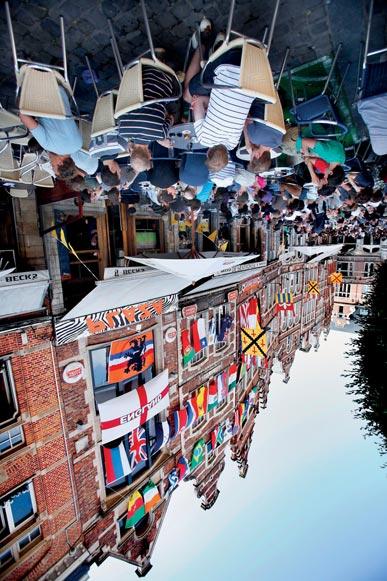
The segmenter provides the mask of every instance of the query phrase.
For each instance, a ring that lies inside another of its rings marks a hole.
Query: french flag
[[[131,471],[128,458],[123,443],[121,443],[116,447],[102,447],[105,467],[106,483],[108,485],[129,474]]]
[[[193,322],[191,330],[192,330],[192,334],[193,346],[196,353],[198,353],[209,345],[207,340],[205,326],[205,322],[203,318],[199,318],[199,319]]]

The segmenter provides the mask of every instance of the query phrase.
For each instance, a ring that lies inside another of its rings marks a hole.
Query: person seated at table
[[[174,120],[173,116],[169,114],[164,103],[153,103],[140,108],[125,114],[119,117],[118,134],[128,140],[133,141],[130,148],[131,158],[131,164],[132,168],[139,172],[150,169],[151,157],[151,153],[148,147],[150,143],[156,141],[160,144],[168,147],[170,143],[168,139],[168,131]],[[142,75],[143,85],[143,95],[145,101],[150,100],[169,97],[173,92],[173,79],[168,73],[148,66],[144,66]]]
[[[239,91],[225,90],[214,88],[210,91],[202,86],[200,82],[200,52],[198,48],[194,53],[186,74],[184,86],[184,98],[191,106],[193,112],[195,133],[199,143],[206,147],[210,147],[222,144],[230,151],[238,145],[241,134],[254,97]],[[228,53],[210,65],[210,69],[205,72],[211,79],[213,71],[213,84],[218,85],[239,85],[241,49],[237,49]]]
[[[312,138],[303,138],[299,137],[296,142],[296,150],[302,152],[311,177],[311,181],[320,187],[325,185],[338,186],[344,181],[345,174],[342,165],[345,161],[345,153],[343,145],[335,140],[327,140],[325,141]]]
[[[244,131],[245,145],[250,154],[251,162],[254,159],[259,159],[264,152],[268,152],[281,146],[283,138],[282,132],[261,122],[252,120],[252,118],[260,119],[264,119],[265,104],[255,99],[253,102],[249,112],[249,116],[245,122]]]
[[[52,168],[56,176],[63,179],[70,179],[78,174],[80,170],[87,175],[91,175],[96,172],[98,165],[98,160],[91,157],[88,153],[81,151],[82,145],[82,137],[73,117],[68,96],[64,88],[60,87],[60,91],[66,114],[69,118],[61,119],[42,117],[37,118],[20,113],[19,117],[23,123],[42,148],[48,153]]]

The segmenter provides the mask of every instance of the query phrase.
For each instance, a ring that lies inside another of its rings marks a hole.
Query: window
[[[351,277],[353,274],[353,263],[351,262],[338,262],[337,265],[337,271],[343,272],[342,273],[345,278],[346,277]]]
[[[35,515],[36,511],[36,505],[32,481],[23,485],[7,495],[0,500],[0,507],[1,529],[0,537],[3,538],[9,534],[11,534]]]
[[[206,416],[204,415],[197,418],[197,419],[193,424],[191,429],[193,433],[200,429],[202,425],[205,421],[206,420]]]
[[[16,542],[7,550],[0,554],[0,569],[4,569],[12,564],[17,561],[30,546],[34,542],[41,538],[41,531],[39,526],[33,529],[27,534],[22,537]]]
[[[231,314],[231,305],[227,303],[214,309],[212,313],[213,315],[209,323],[209,343],[215,345],[215,351],[221,351],[226,348],[229,343],[230,332],[233,326],[233,318]]]
[[[134,376],[131,372],[131,376],[127,379],[113,383],[109,383],[108,378],[108,373],[110,345],[96,348],[90,351],[90,361],[92,374],[95,400],[97,404],[102,403],[131,391],[144,384],[155,376],[155,367],[154,363],[145,368],[143,371]],[[141,334],[130,338],[130,341],[134,341],[141,337]]]
[[[141,427],[145,430],[146,440],[146,451],[147,459],[143,461],[138,462],[130,473],[130,474],[121,478],[106,486],[106,490],[117,490],[124,486],[127,486],[137,479],[141,473],[145,471],[154,464],[156,460],[161,454],[161,450],[158,450],[152,454],[151,449],[156,439],[156,424],[160,417],[159,415],[150,419],[144,424]],[[129,434],[126,434],[122,439],[127,455],[129,456],[130,445],[129,438]],[[111,442],[112,445],[117,444],[117,442]],[[103,456],[101,448],[101,457]]]
[[[7,431],[0,434],[0,455],[15,447],[16,447],[24,441],[23,430],[21,426],[16,427],[11,429]]]
[[[12,373],[10,361],[2,359],[4,360],[0,360],[0,426],[6,425],[16,420],[18,409],[14,391]]]
[[[372,262],[370,263],[364,263],[364,277],[372,277],[374,273],[374,263]]]
[[[351,286],[350,284],[342,283],[341,283],[337,291],[336,292],[336,296],[341,297],[349,298],[350,294]]]

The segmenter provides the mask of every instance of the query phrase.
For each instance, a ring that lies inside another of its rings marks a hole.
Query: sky
[[[341,375],[351,362],[343,355],[351,335],[331,330],[326,342],[322,341],[319,352],[297,352],[289,383],[284,385],[279,375],[273,374],[267,408],[261,411],[256,420],[254,436],[249,456],[249,470],[245,479],[238,477],[237,465],[228,459],[219,483],[220,495],[212,510],[203,511],[193,489],[192,482],[182,483],[172,497],[152,558],[153,568],[147,576],[147,581],[226,581],[230,580],[291,581],[385,581],[387,577],[387,469],[382,469],[383,460],[379,454],[376,440],[363,437],[362,422],[353,418],[354,404],[345,390],[345,380]],[[136,578],[134,567],[109,557],[101,567],[91,566],[90,575],[91,580]]]

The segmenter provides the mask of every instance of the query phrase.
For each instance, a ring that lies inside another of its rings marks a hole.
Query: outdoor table
[[[182,150],[192,150],[205,149],[205,147],[197,141],[194,129],[194,123],[183,123],[170,127],[168,135],[171,141],[174,148]]]

